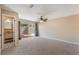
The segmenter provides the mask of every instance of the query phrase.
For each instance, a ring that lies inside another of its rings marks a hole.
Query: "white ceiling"
[[[79,4],[70,4],[72,5],[68,4],[34,4],[34,7],[32,8],[30,8],[30,4],[5,4],[5,6],[7,6],[15,11],[19,14],[19,18],[23,19],[32,20],[30,21],[35,21],[39,20],[40,16],[42,15],[48,18],[49,20],[60,17],[67,16],[75,14],[78,14],[79,12]]]

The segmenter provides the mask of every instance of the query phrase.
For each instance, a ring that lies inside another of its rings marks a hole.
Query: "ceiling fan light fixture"
[[[45,22],[49,19],[46,18],[43,18],[43,16],[40,17],[40,22]]]
[[[41,20],[40,20],[41,23],[45,22]]]

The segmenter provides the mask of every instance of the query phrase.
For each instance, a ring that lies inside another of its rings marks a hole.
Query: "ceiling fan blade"
[[[49,19],[45,18],[45,20],[42,15],[40,18],[40,20],[45,22]]]
[[[42,21],[46,21],[45,22],[49,19],[45,19]]]

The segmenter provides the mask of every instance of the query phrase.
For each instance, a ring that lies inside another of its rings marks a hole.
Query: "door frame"
[[[4,17],[6,16],[13,17],[14,18],[13,23],[13,35],[14,47],[15,45],[15,16],[10,15],[6,14],[2,14],[2,18],[1,16],[2,22],[2,42],[1,40],[2,44],[2,50],[4,50]]]
[[[19,39],[20,41],[21,39],[20,28],[21,23],[22,22],[18,21],[18,33],[19,37],[18,35]]]
[[[1,13],[1,7],[0,10],[0,55],[1,55],[2,43],[2,24]]]

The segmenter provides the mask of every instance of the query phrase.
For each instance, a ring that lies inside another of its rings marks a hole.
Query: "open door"
[[[2,27],[3,25],[2,30],[2,49],[10,48],[15,46],[15,42],[13,41],[15,41],[14,34],[14,20],[15,18],[11,16],[5,15],[3,13],[2,18],[2,24],[3,22]]]

